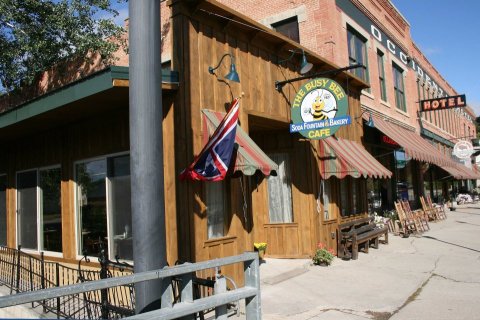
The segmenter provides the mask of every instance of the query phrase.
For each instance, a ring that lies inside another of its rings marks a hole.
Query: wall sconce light
[[[375,127],[372,115],[372,112],[368,110],[363,110],[361,114],[359,116],[355,117],[355,120],[362,118],[363,114],[367,112],[369,113],[369,118],[367,122],[366,123],[367,126],[373,128]]]
[[[300,74],[305,74],[309,72],[312,69],[313,65],[313,64],[308,62],[306,56],[306,55],[303,49],[301,49],[302,57],[302,61],[300,67],[300,71],[299,69]],[[291,54],[289,58],[278,62],[279,64],[286,61],[290,61],[293,57],[295,53],[299,53],[301,51],[300,50],[296,50],[291,50]]]
[[[215,74],[214,71],[219,68],[223,60],[226,56],[229,56],[231,60],[230,71],[224,78],[228,80],[240,83],[238,72],[237,74],[235,63],[235,60],[233,55],[229,53],[225,53],[221,58],[217,66],[213,67],[209,66],[208,70],[210,74]]]

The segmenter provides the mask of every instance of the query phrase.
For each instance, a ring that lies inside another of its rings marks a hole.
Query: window
[[[101,245],[104,246],[109,257],[114,257],[118,255],[120,259],[133,260],[133,239],[131,209],[130,168],[130,160],[128,155],[122,155],[103,158],[77,163],[75,168],[77,187],[77,209],[78,217],[79,253],[94,256],[98,255]]]
[[[365,179],[357,178],[353,178],[348,176],[340,180],[340,210],[342,217],[346,217],[352,215],[360,214],[364,212],[365,202],[363,199],[366,198],[365,192],[366,184]]]
[[[404,86],[403,75],[403,71],[399,66],[394,63],[393,62],[392,67],[394,83],[395,103],[397,108],[402,111],[406,112],[406,106],[405,95]]]
[[[368,67],[367,58],[366,43],[366,39],[362,37],[359,33],[349,27],[347,29],[348,55],[349,53],[349,65],[362,64],[366,67]],[[351,69],[351,72],[366,82],[369,82],[368,73],[368,69],[361,68]]]
[[[386,86],[385,80],[384,61],[384,56],[383,52],[379,51],[377,51],[377,60],[379,76],[380,90],[380,96],[383,101],[387,101]]]
[[[272,24],[272,28],[276,31],[284,35],[292,40],[298,42],[296,43],[300,43],[299,30],[298,20],[296,16],[291,18]]]
[[[323,198],[324,220],[325,221],[329,220],[334,219],[336,218],[334,212],[331,207],[332,199],[332,186],[331,179],[327,179],[329,180],[322,180],[321,183],[322,192]]]
[[[206,194],[207,218],[207,231],[208,239],[211,239],[223,237],[225,234],[225,215],[227,211],[226,190],[225,181],[219,181],[215,182],[205,182]]]
[[[274,153],[268,155],[278,166],[277,176],[269,176],[267,180],[268,184],[269,210],[270,223],[289,223],[293,222],[292,204],[290,171],[289,158],[288,154],[284,153]]]
[[[61,171],[59,167],[53,168],[26,171],[17,173],[17,232],[18,242],[23,248],[41,251],[62,252],[62,234],[61,211]]]
[[[56,252],[62,252],[62,232],[61,209],[61,172],[60,168],[52,168],[54,169],[39,170],[39,176],[40,208],[42,249],[44,250]]]
[[[6,206],[6,175],[0,175],[0,245],[2,245],[6,246],[7,244],[7,227]]]

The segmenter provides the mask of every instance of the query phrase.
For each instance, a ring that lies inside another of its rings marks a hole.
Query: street
[[[374,319],[378,320],[423,319],[480,319],[480,204],[457,206],[457,211],[447,212],[448,219],[430,224],[431,230],[419,235],[406,238],[390,235],[389,245],[380,245],[379,250],[371,249],[368,254],[360,253],[358,260],[344,261],[336,258],[330,267],[312,266],[308,260],[292,260],[268,259],[261,266],[263,319],[269,320],[278,319]]]

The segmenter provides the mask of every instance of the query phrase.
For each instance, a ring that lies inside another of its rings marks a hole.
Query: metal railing
[[[240,255],[201,262],[184,264],[151,271],[81,283],[60,287],[44,289],[33,292],[25,292],[0,298],[0,308],[61,298],[66,299],[73,296],[87,295],[92,292],[107,290],[108,295],[112,294],[110,290],[123,286],[131,286],[136,283],[155,280],[161,280],[162,289],[161,302],[161,309],[131,316],[129,319],[175,319],[181,317],[194,318],[196,314],[209,309],[214,309],[216,319],[225,319],[227,315],[227,305],[245,299],[245,311],[247,319],[261,319],[260,287],[259,270],[259,262],[257,253],[248,252]],[[239,288],[235,287],[227,291],[226,278],[216,272],[213,292],[208,296],[195,296],[194,291],[196,279],[196,273],[209,269],[218,270],[221,266],[243,263],[244,275],[244,286]]]
[[[10,295],[15,292],[14,296],[26,292],[36,292],[40,290],[66,286],[74,284],[98,280],[105,278],[133,274],[133,267],[123,263],[111,261],[105,258],[101,251],[99,259],[102,268],[88,268],[81,263],[88,260],[87,256],[80,260],[77,268],[63,265],[57,262],[45,261],[43,251],[38,258],[22,251],[20,246],[16,249],[0,246],[0,284],[10,288]],[[108,291],[95,291],[73,295],[58,297],[54,299],[40,299],[32,302],[32,308],[42,306],[45,313],[50,312],[56,314],[57,318],[86,319],[117,318],[134,315],[134,295],[133,284],[114,288]]]

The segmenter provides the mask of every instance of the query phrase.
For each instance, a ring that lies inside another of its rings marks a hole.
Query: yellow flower
[[[265,242],[256,242],[255,241],[254,246],[257,250],[265,250],[267,246],[267,243]]]

